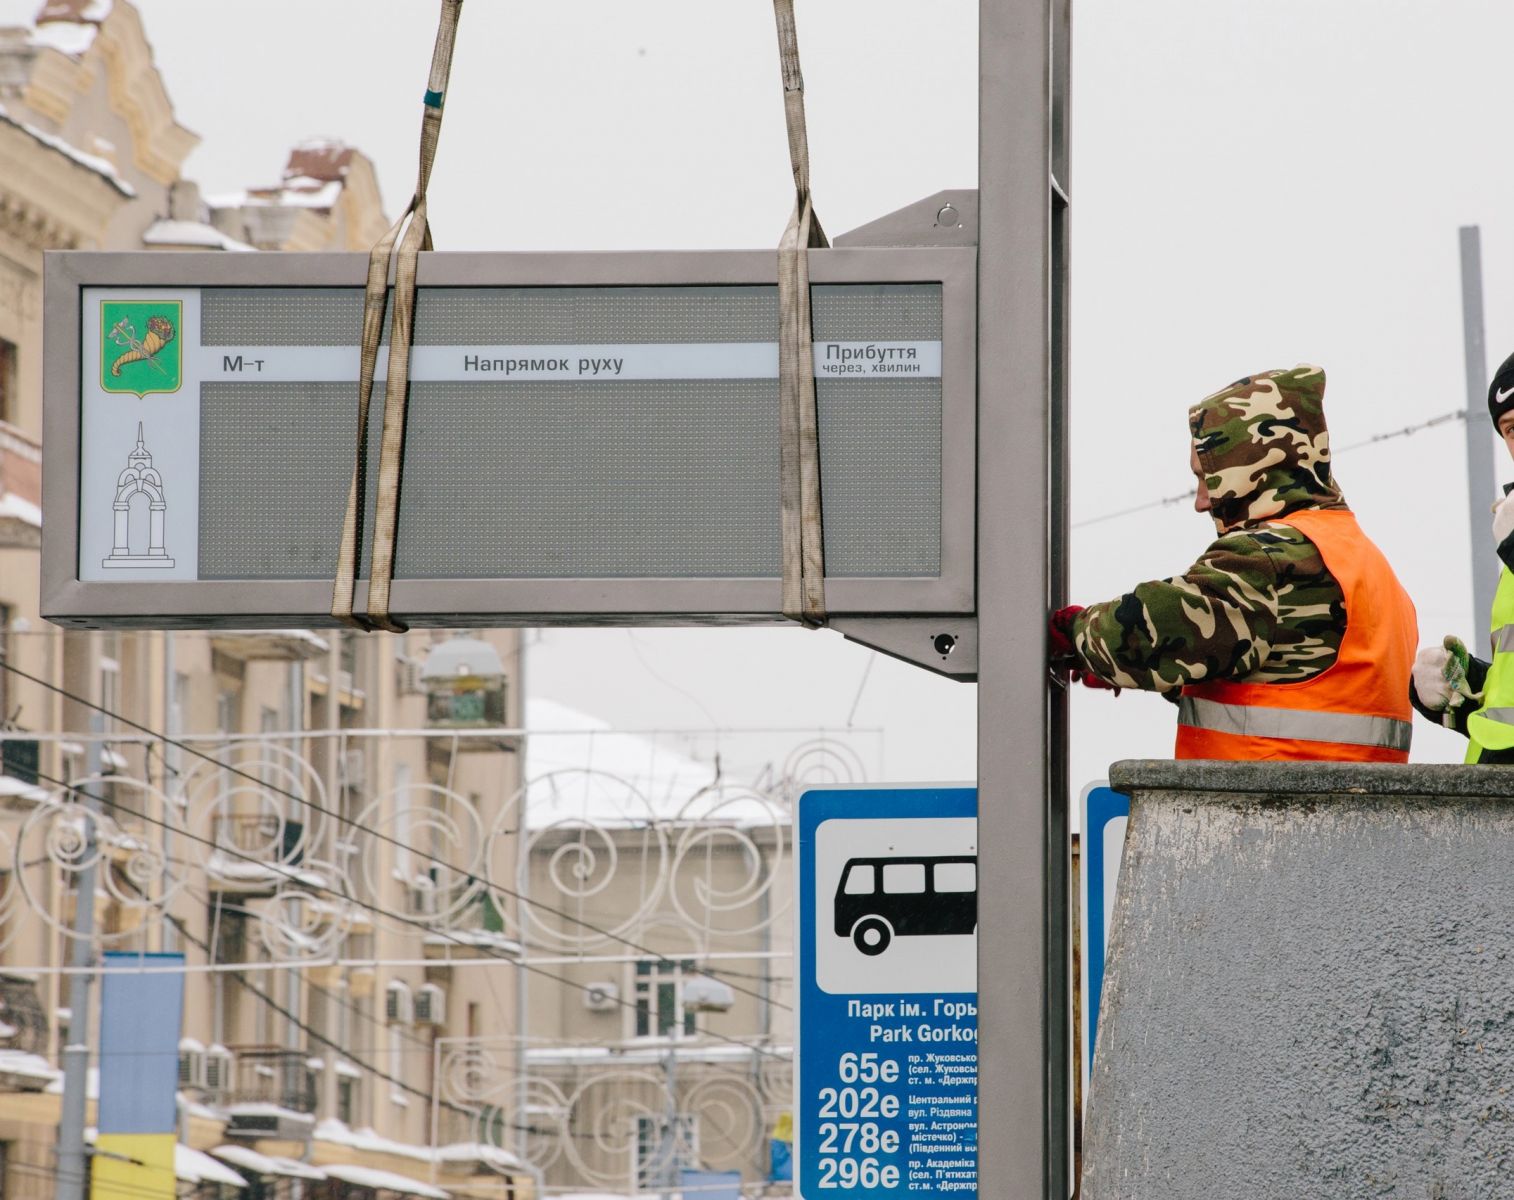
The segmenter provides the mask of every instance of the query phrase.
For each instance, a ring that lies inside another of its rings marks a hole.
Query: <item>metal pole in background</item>
[[[1479,226],[1462,226],[1459,231],[1467,397],[1467,413],[1465,422],[1472,575],[1474,606],[1475,654],[1488,661],[1491,657],[1489,615],[1501,567],[1490,533],[1490,509],[1499,496],[1495,478],[1495,448],[1485,419],[1488,379],[1484,317],[1480,233]]]
[[[1053,60],[1065,63],[1066,0],[980,0],[977,601],[979,625],[978,739],[979,837],[979,1195],[1010,1200],[1065,1200],[1070,1191],[1067,1176],[1070,1063],[1067,1035],[1066,854],[1065,733],[1063,697],[1049,698],[1045,665],[1047,605],[1061,602],[1065,473],[1062,462],[1065,329],[1054,319],[1053,278],[1059,275],[1056,305],[1065,300],[1065,252],[1053,257]],[[1027,444],[1045,453],[1016,453]],[[1065,77],[1056,86],[1065,100]]]
[[[56,1200],[84,1200],[88,1153],[85,1138],[91,1004],[94,976],[90,970],[79,970],[70,977],[68,1039],[63,1051],[63,1087],[58,1138]],[[89,791],[83,791],[85,866],[78,875],[70,965],[76,969],[94,967],[94,948],[97,822],[101,802]],[[87,748],[86,775],[98,777],[102,768],[103,715],[95,712],[91,717],[92,738]]]

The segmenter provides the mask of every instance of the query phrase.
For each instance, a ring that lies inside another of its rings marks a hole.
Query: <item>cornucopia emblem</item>
[[[130,347],[127,352],[116,359],[109,370],[113,377],[119,377],[123,367],[133,362],[144,361],[149,363],[162,373],[168,373],[155,356],[174,339],[176,331],[173,325],[166,317],[156,315],[148,318],[146,335],[138,340],[129,319],[123,317],[111,330],[111,339],[117,345]]]

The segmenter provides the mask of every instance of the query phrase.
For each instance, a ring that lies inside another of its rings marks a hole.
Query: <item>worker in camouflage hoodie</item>
[[[1333,477],[1323,405],[1325,373],[1317,367],[1303,366],[1245,377],[1189,409],[1197,511],[1210,513],[1219,536],[1188,570],[1176,577],[1146,582],[1105,603],[1062,609],[1051,618],[1052,667],[1088,686],[1155,690],[1180,703],[1178,757],[1237,758],[1335,758],[1401,761],[1407,757],[1409,712],[1405,691],[1417,637],[1412,606],[1379,550],[1360,531]]]

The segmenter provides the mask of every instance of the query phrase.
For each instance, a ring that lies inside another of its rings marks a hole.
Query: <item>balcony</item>
[[[313,1115],[316,1105],[316,1079],[307,1064],[307,1054],[303,1051],[280,1047],[251,1045],[229,1047],[235,1062],[233,1085],[227,1094],[227,1106],[236,1115],[239,1108],[251,1108],[254,1114],[266,1113],[274,1117],[273,1109],[300,1116]]]
[[[36,548],[40,546],[41,502],[41,447],[37,440],[17,427],[0,421],[0,547]]]

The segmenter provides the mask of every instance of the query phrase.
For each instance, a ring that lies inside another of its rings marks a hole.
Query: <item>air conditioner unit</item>
[[[356,749],[348,749],[343,756],[342,768],[343,782],[347,787],[358,788],[366,785],[366,769],[367,765],[366,754],[361,748]]]
[[[426,984],[417,991],[414,1000],[415,1024],[438,1026],[445,1025],[446,998],[444,990],[436,984]]]
[[[386,990],[385,1014],[387,1022],[406,1024],[411,1023],[414,1017],[411,992],[407,985],[400,981],[391,981]]]
[[[234,1058],[223,1046],[213,1046],[204,1054],[204,1089],[212,1093],[223,1093],[231,1088],[234,1069]]]
[[[424,686],[422,680],[423,663],[407,656],[398,656],[395,663],[396,677],[396,689],[400,695],[417,695],[424,694]]]
[[[206,1052],[204,1046],[196,1040],[187,1038],[179,1042],[178,1067],[178,1086],[180,1090],[193,1089],[204,1089],[206,1085]]]
[[[619,1007],[620,997],[620,988],[615,982],[604,981],[587,984],[584,993],[584,1005],[589,1011],[602,1012],[611,1011]]]
[[[407,889],[410,915],[422,917],[434,917],[439,913],[440,899],[436,888],[429,878],[421,878],[411,882]]]

